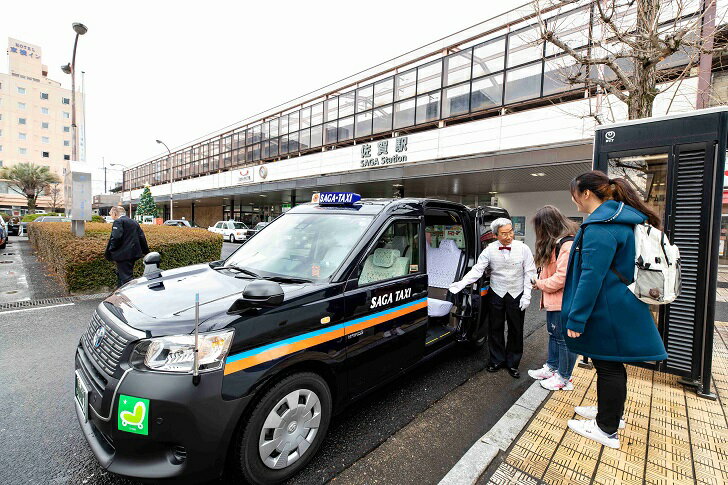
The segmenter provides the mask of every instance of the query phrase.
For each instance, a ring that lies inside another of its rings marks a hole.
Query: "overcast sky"
[[[102,161],[132,165],[164,152],[155,141],[158,137],[173,148],[269,108],[523,4],[527,0],[437,2],[374,0],[363,2],[320,1],[274,1],[254,2],[133,0],[121,3],[90,1],[27,0],[22,2],[4,2],[0,23],[2,42],[11,37],[42,46],[43,61],[49,68],[49,77],[70,88],[70,77],[62,73],[59,66],[70,61],[74,35],[71,24],[82,21],[90,31],[78,41],[77,73],[86,72],[87,161],[100,168]],[[103,189],[102,177],[95,186],[96,193]],[[120,179],[120,173],[108,172],[110,178]]]

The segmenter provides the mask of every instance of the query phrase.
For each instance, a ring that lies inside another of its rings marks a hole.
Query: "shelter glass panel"
[[[357,90],[357,98],[356,109],[357,113],[359,113],[371,109],[373,101],[373,85],[369,85],[364,87]]]
[[[439,60],[432,63],[419,67],[417,74],[417,93],[420,94],[426,93],[440,88],[442,80],[442,60]]]
[[[411,70],[403,73],[397,74],[395,78],[396,82],[395,99],[398,100],[409,98],[415,95],[416,91],[416,82],[417,72],[415,68]]]
[[[322,145],[323,139],[323,125],[319,125],[311,127],[311,142],[310,147],[318,147]]]
[[[355,91],[351,91],[341,95],[339,98],[339,117],[349,116],[354,114],[355,102]]]
[[[415,99],[412,99],[395,104],[394,113],[394,128],[396,129],[414,125],[415,115]]]
[[[508,71],[506,75],[506,85],[505,104],[536,98],[540,97],[541,85],[542,63],[539,62],[534,64]]]
[[[369,112],[357,114],[356,119],[356,128],[355,126],[356,133],[355,137],[368,136],[372,134],[372,114],[370,110]]]
[[[472,63],[472,49],[468,49],[463,51],[453,54],[445,58],[445,65],[444,70],[445,74],[445,78],[444,82],[445,86],[450,86],[470,79]]]
[[[441,91],[436,92],[417,97],[416,120],[416,124],[432,121],[439,119],[440,109]]]
[[[394,78],[389,78],[382,81],[375,83],[374,88],[374,106],[380,106],[392,103],[393,99],[394,85]]]
[[[469,111],[470,91],[470,83],[465,83],[458,86],[451,87],[444,90],[444,103],[442,109],[442,117],[446,118],[466,113]]]
[[[505,37],[501,38],[492,40],[474,47],[473,54],[473,71],[472,76],[475,78],[504,70],[505,48]]]
[[[339,120],[338,133],[338,137],[339,141],[349,140],[353,138],[354,134],[354,117],[350,116]]]
[[[392,130],[392,117],[393,109],[391,105],[377,108],[373,109],[373,133],[380,133]]]
[[[471,111],[475,111],[485,109],[496,107],[502,105],[503,85],[503,73],[486,77],[473,81],[472,85],[471,100]]]

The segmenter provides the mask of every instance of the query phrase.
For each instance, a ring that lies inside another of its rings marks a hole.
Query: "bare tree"
[[[604,0],[582,1],[534,0],[533,4],[538,22],[538,41],[545,41],[555,52],[562,52],[569,61],[561,71],[565,81],[571,84],[583,84],[612,95],[627,105],[629,119],[651,117],[656,96],[665,91],[691,73],[691,69],[699,63],[701,53],[713,54],[716,50],[713,44],[713,31],[703,32],[703,19],[716,0]],[[570,15],[560,10],[572,10],[580,5],[584,6],[581,13],[589,19],[580,29],[568,24]],[[555,10],[556,14],[546,19],[541,12]],[[716,33],[721,33],[722,23]]]
[[[59,186],[59,183],[56,182],[51,184],[48,190],[48,196],[50,197],[52,205],[52,212],[57,212],[58,205],[63,191]]]

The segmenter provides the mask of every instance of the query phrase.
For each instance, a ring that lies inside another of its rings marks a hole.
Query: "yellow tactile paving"
[[[594,371],[577,367],[574,372],[575,391],[552,393],[507,454],[506,458],[490,478],[489,483],[500,484],[522,483],[529,484],[654,484],[667,485],[685,483],[714,484],[728,484],[728,347],[728,322],[716,322],[713,361],[713,391],[719,395],[719,400],[713,401],[697,397],[694,392],[680,385],[676,376],[628,365],[628,397],[625,408],[626,429],[620,431],[621,448],[617,450],[606,448],[567,430],[566,421],[574,417],[573,406],[596,404],[596,383]]]

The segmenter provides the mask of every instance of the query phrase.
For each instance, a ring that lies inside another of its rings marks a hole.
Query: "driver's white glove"
[[[521,311],[525,311],[528,307],[530,304],[530,299],[527,299],[522,297],[519,304],[519,307]]]
[[[450,293],[456,294],[460,292],[464,287],[461,283],[455,282],[450,285],[448,289]]]

